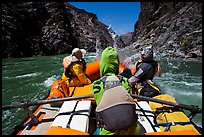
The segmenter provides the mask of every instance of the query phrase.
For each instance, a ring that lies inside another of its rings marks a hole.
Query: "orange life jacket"
[[[50,94],[48,99],[50,99],[54,97],[61,98],[68,97],[69,95],[69,89],[65,81],[61,79],[60,80],[56,80],[52,85],[50,90]]]

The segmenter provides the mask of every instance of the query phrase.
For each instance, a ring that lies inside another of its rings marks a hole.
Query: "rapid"
[[[58,79],[60,79],[63,71],[62,60],[64,56],[68,56],[67,55],[44,56],[24,58],[16,58],[2,59],[2,105],[7,105],[16,102],[44,99],[42,98],[47,95],[53,82]],[[155,57],[155,60],[161,64],[162,70],[162,74],[161,78],[156,75],[153,80],[161,89],[161,93],[166,93],[171,95],[175,98],[178,103],[182,103],[188,105],[196,105],[202,108],[202,61],[189,61],[182,59],[173,59],[165,57]],[[27,115],[22,108],[17,108],[19,109],[2,110],[2,135],[8,135],[13,127],[21,122],[22,119]],[[139,54],[135,54],[133,51],[119,50],[120,62],[126,65],[131,68],[134,62],[139,58]],[[97,55],[94,53],[88,53],[84,56],[87,63],[97,60]],[[197,114],[193,120],[198,126],[202,127],[202,114]],[[189,114],[189,111],[185,111],[186,114]]]

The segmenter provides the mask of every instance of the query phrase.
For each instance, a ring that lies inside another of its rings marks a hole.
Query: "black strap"
[[[175,125],[179,124],[180,125],[184,125],[191,124],[191,122],[189,121],[187,122],[169,122],[157,124],[155,126],[157,127],[162,126],[166,127],[164,131],[165,132],[167,132],[170,128],[171,125]]]
[[[83,115],[89,117],[89,115],[87,114],[80,114],[83,112],[87,112],[90,110],[80,110],[76,111],[76,107],[77,107],[79,101],[77,101],[75,105],[74,110],[72,112],[68,122],[66,126],[68,128],[70,128],[71,121],[74,115]]]
[[[77,106],[79,101],[77,101],[72,112],[68,122],[66,126],[68,128],[70,128],[70,124],[72,119]]]
[[[173,107],[163,106],[159,108],[156,108],[155,114],[158,115],[161,113],[167,112],[171,113],[172,112],[179,111],[183,111],[179,108],[177,107]]]
[[[137,102],[135,102],[140,109],[144,116],[145,116],[152,127],[154,131],[154,132],[158,132],[157,131],[152,123],[145,113],[144,111],[146,111],[142,108],[141,107]],[[154,114],[154,113],[153,112],[153,114]]]
[[[115,76],[118,77],[119,80],[122,84],[123,76],[119,75],[118,75]]]
[[[82,70],[85,71],[86,69],[86,62],[84,58],[81,58],[81,61],[83,64]]]
[[[64,96],[65,98],[66,96],[64,92],[63,92],[63,88],[61,84],[58,83],[58,86],[60,86],[62,89],[61,91],[59,88],[58,89]]]
[[[71,98],[74,94],[74,92],[76,88],[76,85],[72,91],[71,95],[70,96]]]
[[[107,76],[103,76],[101,79],[102,82],[105,83],[107,78]]]

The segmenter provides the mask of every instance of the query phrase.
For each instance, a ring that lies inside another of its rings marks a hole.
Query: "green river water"
[[[21,102],[25,100],[35,100],[42,99],[46,95],[47,95],[52,84],[55,80],[60,79],[61,75],[63,71],[62,62],[63,57],[68,55],[58,55],[54,56],[44,56],[38,57],[20,58],[2,59],[2,105],[10,104],[16,102]],[[162,67],[162,77],[155,77],[153,81],[160,87],[163,93],[166,93],[171,95],[175,98],[177,102],[189,105],[196,105],[202,108],[202,62],[186,61],[182,59],[172,60],[174,59],[160,58],[156,58]],[[19,123],[26,115],[22,108],[16,108],[18,109],[2,110],[2,135],[8,135],[13,127]],[[88,63],[92,61],[96,60],[95,53],[86,53],[85,59]],[[194,117],[193,121],[198,125],[202,127],[202,114],[199,114]],[[121,52],[118,56],[122,56],[123,60],[128,55],[124,56]],[[189,113],[187,110],[186,112],[188,115]],[[132,54],[127,52],[126,54]]]

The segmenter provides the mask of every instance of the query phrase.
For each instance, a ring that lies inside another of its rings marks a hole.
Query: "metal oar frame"
[[[28,101],[19,103],[15,103],[8,105],[6,105],[2,106],[2,110],[4,110],[16,108],[20,108],[20,107],[24,108],[24,109],[28,115],[32,118],[33,122],[34,123],[38,122],[37,118],[36,117],[29,108],[29,106],[39,105],[46,104],[54,102],[65,101],[75,100],[79,99],[92,98],[93,96],[92,94],[88,94],[88,95],[81,96],[77,96],[71,97],[61,98],[46,100]],[[184,104],[171,102],[163,100],[152,98],[144,96],[133,94],[130,95],[134,98],[137,98],[142,100],[155,102],[157,103],[164,104],[188,110],[191,112],[189,116],[187,116],[191,119],[198,113],[202,113],[202,108],[197,107],[199,106],[190,105],[186,105]]]

